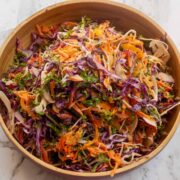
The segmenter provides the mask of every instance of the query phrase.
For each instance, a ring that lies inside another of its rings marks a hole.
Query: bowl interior
[[[143,14],[124,5],[110,2],[96,1],[92,1],[90,2],[81,0],[83,1],[71,1],[64,3],[58,4],[45,9],[37,13],[29,18],[17,27],[12,33],[6,41],[0,51],[0,77],[6,71],[10,63],[12,63],[13,58],[15,51],[15,46],[16,38],[19,38],[23,47],[27,47],[30,43],[30,36],[31,32],[35,31],[35,26],[38,24],[43,25],[47,25],[58,24],[65,21],[69,21],[74,20],[79,21],[83,15],[91,18],[96,21],[109,20],[113,26],[117,29],[125,32],[131,29],[135,29],[139,35],[141,34],[146,37],[153,38],[165,38],[165,41],[168,43],[171,56],[171,60],[168,64],[173,68],[172,75],[174,76],[176,83],[176,95],[179,96],[180,92],[179,88],[180,86],[180,71],[178,71],[179,66],[180,68],[179,57],[177,51],[174,45],[168,36],[158,25],[148,18],[143,15]],[[156,153],[148,155],[150,159],[152,157],[156,154],[164,147],[172,136],[177,126],[177,119],[179,112],[179,108],[176,108],[168,117],[169,122],[167,127],[167,131],[169,135],[165,137],[166,141],[162,141],[162,146],[158,147]],[[119,169],[118,172],[126,171],[127,170],[145,162],[147,159],[128,167]],[[10,135],[8,131],[4,129],[9,138]],[[107,175],[110,173],[104,172],[106,173],[101,173],[101,175]],[[29,156],[26,152],[25,154]],[[57,169],[52,169],[55,171]],[[79,173],[78,175],[83,173]]]

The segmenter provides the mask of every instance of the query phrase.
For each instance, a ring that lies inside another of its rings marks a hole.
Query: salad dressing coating
[[[170,73],[170,68],[166,65],[170,57],[168,50],[168,45],[163,41],[156,39],[149,39],[138,35],[134,29],[124,33],[118,31],[106,21],[100,23],[95,22],[84,16],[80,22],[65,22],[61,24],[48,27],[37,25],[37,31],[32,33],[32,42],[29,47],[25,49],[21,45],[20,40],[17,39],[16,48],[16,52],[13,63],[0,81],[0,98],[3,105],[1,109],[1,115],[6,121],[7,127],[20,144],[31,153],[46,162],[52,164],[57,167],[74,171],[99,172],[111,170],[113,176],[116,172],[116,169],[134,162],[153,151],[157,147],[160,140],[165,134],[164,128],[168,122],[165,115],[179,103],[173,92],[174,80]]]

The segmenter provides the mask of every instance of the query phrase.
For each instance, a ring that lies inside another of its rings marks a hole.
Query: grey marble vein
[[[25,157],[22,157],[15,167],[14,168],[12,172],[12,174],[10,180],[12,180],[15,176],[17,172],[17,171],[22,165],[25,159]]]
[[[9,141],[0,141],[0,148],[8,148],[12,150],[16,150],[15,146]]]

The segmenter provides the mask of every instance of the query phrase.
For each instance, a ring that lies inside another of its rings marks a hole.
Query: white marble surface
[[[124,174],[115,176],[114,179],[117,180],[180,180],[180,128],[179,128],[170,142],[164,150],[156,157],[149,162],[136,169]],[[33,163],[23,157],[14,147],[8,140],[0,127],[0,180],[62,180],[66,178],[64,178],[53,175],[42,169],[38,167]],[[180,0],[116,0],[116,1],[125,3],[136,8],[140,10],[158,22],[167,32],[172,38],[176,44],[179,49],[180,47]],[[51,4],[57,3],[61,1],[59,0],[0,0],[0,43],[2,43],[5,38],[12,28],[13,28],[20,22],[26,18],[33,13]]]

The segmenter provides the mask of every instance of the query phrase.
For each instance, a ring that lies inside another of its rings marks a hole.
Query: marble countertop
[[[127,173],[121,174],[123,175],[118,175],[113,178],[115,180],[179,180],[180,178],[180,127],[176,132],[174,136],[165,149],[157,156],[153,159],[147,163]],[[53,180],[61,180],[66,179],[49,173],[36,165],[29,160],[23,157],[21,153],[17,151],[11,142],[10,143],[0,127],[0,180],[46,180],[44,179]],[[145,0],[141,1],[131,0],[116,0],[116,1],[124,3],[138,9],[146,14],[152,18],[162,26],[172,38],[179,49],[180,49],[180,5],[180,0]],[[35,12],[47,6],[62,1],[60,0],[43,0],[39,1],[35,0],[0,0],[0,45],[4,40],[5,38],[12,29],[20,22]]]

